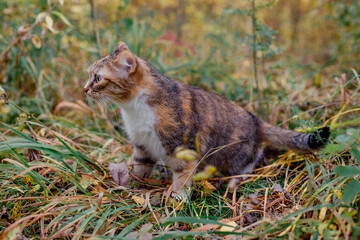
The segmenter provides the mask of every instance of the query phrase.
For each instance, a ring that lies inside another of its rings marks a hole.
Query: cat
[[[329,127],[324,127],[317,131],[318,136],[308,133],[301,133],[274,126],[262,120],[226,98],[215,93],[174,81],[158,72],[151,64],[132,53],[124,42],[119,42],[113,53],[96,61],[87,69],[89,77],[84,87],[84,92],[91,98],[101,102],[111,102],[120,107],[125,129],[134,146],[133,157],[133,173],[141,178],[149,178],[157,160],[161,159],[171,166],[173,176],[172,193],[175,198],[184,198],[192,183],[192,177],[195,173],[198,161],[187,161],[176,158],[175,149],[180,146],[185,146],[190,149],[198,151],[203,155],[219,147],[227,146],[206,158],[206,163],[215,166],[217,170],[226,176],[231,176],[251,173],[257,161],[262,154],[260,145],[264,142],[282,148],[291,149],[299,153],[307,153],[315,151],[325,144],[329,136]],[[230,190],[234,190],[241,181],[234,177],[229,184]]]

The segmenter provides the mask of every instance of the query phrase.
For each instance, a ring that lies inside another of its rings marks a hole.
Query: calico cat
[[[133,159],[133,173],[142,178],[148,178],[156,161],[161,159],[171,165],[173,176],[173,196],[181,198],[185,196],[185,190],[191,186],[192,177],[196,170],[197,161],[190,162],[176,158],[175,149],[180,146],[186,146],[190,149],[197,150],[203,155],[219,147],[227,146],[206,158],[206,163],[215,166],[223,175],[230,176],[251,173],[261,153],[261,143],[265,142],[283,148],[292,149],[299,153],[312,152],[323,146],[329,136],[329,128],[325,127],[318,131],[319,136],[307,133],[300,133],[274,126],[260,119],[231,101],[217,94],[195,87],[174,81],[162,75],[146,61],[134,55],[124,42],[119,42],[113,53],[98,60],[88,68],[89,78],[84,87],[85,94],[96,100],[114,103],[120,107],[126,131],[134,146]],[[230,189],[234,189],[240,181],[233,179],[229,184]]]

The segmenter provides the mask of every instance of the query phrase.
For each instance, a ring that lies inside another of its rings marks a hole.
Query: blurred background
[[[134,53],[150,62],[162,73],[176,80],[217,92],[253,111],[274,123],[281,123],[302,109],[310,109],[322,104],[326,104],[332,93],[330,89],[334,89],[356,75],[360,61],[360,8],[357,0],[338,1],[334,0],[301,0],[295,1],[277,0],[243,0],[237,1],[221,0],[200,0],[196,1],[184,0],[173,1],[167,0],[150,1],[128,0],[19,0],[15,1],[3,0],[0,4],[0,72],[1,85],[14,103],[37,116],[46,113],[57,113],[67,107],[73,108],[86,101],[82,89],[87,76],[84,71],[93,61],[112,52],[116,44],[120,40],[126,42]],[[2,105],[0,109],[0,121],[12,121],[20,114],[9,106]],[[279,113],[286,114],[279,119]],[[61,114],[72,114],[65,111]],[[341,73],[347,74],[340,78]]]

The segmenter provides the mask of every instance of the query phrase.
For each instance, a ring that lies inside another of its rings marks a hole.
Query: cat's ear
[[[115,54],[119,54],[118,55],[116,59],[117,64],[118,64],[127,68],[129,73],[131,73],[135,72],[137,66],[135,57],[133,53],[128,49],[127,45],[123,42],[119,42],[114,52]]]
[[[129,50],[128,46],[122,41],[119,41],[113,53],[113,54],[118,55],[121,51],[125,49]]]

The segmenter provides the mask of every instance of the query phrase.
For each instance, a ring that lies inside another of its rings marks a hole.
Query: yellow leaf
[[[90,186],[93,185],[97,185],[98,182],[99,181],[89,175],[84,174],[80,177],[82,177],[82,181],[81,179],[80,184],[84,189],[86,189]]]
[[[212,192],[213,191],[217,189],[210,183],[206,180],[202,180],[202,185],[203,185],[205,190],[208,191]]]
[[[141,197],[137,196],[132,196],[132,199],[137,203],[140,205],[143,205],[145,203],[145,199]]]
[[[229,232],[234,231],[237,226],[238,226],[236,222],[234,221],[230,222],[225,224],[229,225],[231,226],[222,226],[220,229],[220,231],[225,232]]]
[[[181,147],[177,147],[175,151],[176,153],[176,158],[184,160],[190,162],[194,161],[198,159],[199,159],[199,154],[195,151],[182,146]]]
[[[342,193],[337,189],[334,189],[334,192],[338,198],[339,199],[343,198],[342,197]]]
[[[27,175],[23,177],[25,178],[24,179],[27,184],[31,186],[34,185],[34,180],[32,179],[33,178],[28,175]]]
[[[196,181],[204,180],[208,179],[217,171],[216,167],[212,166],[213,165],[210,165],[206,166],[204,170],[194,175],[193,180]]]
[[[35,34],[32,38],[32,42],[36,48],[39,48],[37,49],[41,48],[41,42],[40,38],[36,35]]]
[[[106,192],[106,191],[103,187],[98,184],[97,184],[92,188],[94,189],[89,192],[93,193],[97,193]],[[105,197],[103,197],[103,199],[108,199]]]
[[[59,17],[66,25],[71,26],[73,25],[68,21],[68,20],[62,13],[55,11],[54,11],[51,13]]]
[[[322,221],[325,219],[326,213],[328,209],[328,208],[325,207],[321,209],[320,212],[319,216],[319,220]]]
[[[14,206],[12,211],[12,215],[11,215],[13,220],[17,220],[21,218],[21,214],[20,210],[21,208],[21,204],[19,200],[18,202],[16,202]]]
[[[47,27],[51,32],[56,33],[58,32],[53,28],[53,20],[50,16],[46,16],[45,18],[45,22]]]
[[[39,23],[44,21],[45,17],[49,14],[46,12],[42,12],[38,14],[36,18],[36,23],[39,24]]]
[[[29,192],[29,193],[33,193],[37,192],[40,188],[41,186],[37,184],[37,185],[34,186]]]

